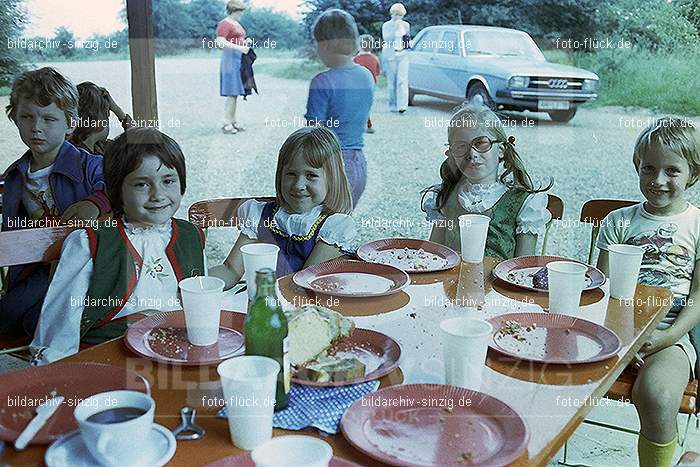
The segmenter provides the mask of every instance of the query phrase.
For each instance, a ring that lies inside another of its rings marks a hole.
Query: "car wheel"
[[[552,120],[552,121],[564,123],[568,122],[575,116],[577,108],[567,110],[551,111],[547,112]]]
[[[409,106],[413,106],[415,105],[414,102],[415,92],[411,89],[409,87],[408,98],[408,104]]]
[[[473,83],[468,89],[467,96],[467,100],[472,101],[475,99],[480,100],[483,104],[491,109],[495,109],[495,104],[483,84],[479,83]]]

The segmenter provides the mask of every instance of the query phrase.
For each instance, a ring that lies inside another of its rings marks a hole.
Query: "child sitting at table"
[[[367,163],[363,151],[365,130],[373,100],[374,88],[374,79],[367,69],[353,62],[354,57],[358,50],[359,33],[354,18],[344,10],[330,8],[319,16],[312,29],[318,56],[329,69],[316,75],[310,84],[305,117],[310,125],[322,125],[332,130],[339,138],[346,175],[350,185],[353,207],[356,206],[366,186],[367,174]]]
[[[78,95],[74,85],[53,68],[47,67],[22,73],[13,81],[7,114],[17,127],[21,139],[28,149],[22,156],[8,167],[3,176],[5,180],[2,211],[2,231],[55,226],[62,222],[75,224],[96,219],[112,209],[104,190],[102,158],[78,149],[66,140],[73,131],[77,115]],[[18,337],[33,336],[49,282],[50,266],[47,262],[9,267],[7,289],[0,297],[0,333]]]
[[[423,191],[422,209],[427,215],[427,220],[433,224],[430,239],[461,252],[459,218],[462,214],[483,214],[491,218],[484,255],[504,259],[534,254],[538,236],[544,227],[552,218],[547,208],[548,198],[545,191],[552,187],[552,180],[546,188],[535,188],[515,147],[515,138],[504,133],[500,119],[491,109],[479,103],[471,102],[458,108],[451,118],[448,128],[448,148],[445,153],[447,158],[440,167],[441,184],[429,187]]]
[[[620,243],[638,245],[645,250],[638,279],[640,283],[670,289],[675,295],[671,309],[641,349],[640,353],[644,361],[632,390],[632,398],[639,416],[641,428],[638,440],[640,466],[669,466],[674,454],[677,437],[676,419],[686,385],[694,376],[697,356],[688,334],[700,321],[700,262],[700,210],[685,199],[685,191],[696,183],[700,174],[700,133],[691,122],[675,118],[666,117],[657,120],[642,132],[636,142],[633,159],[639,178],[639,187],[646,201],[632,206],[611,212],[602,222],[596,246],[601,250],[597,265],[608,275],[608,246]]]
[[[120,122],[124,130],[134,125],[133,119],[118,106],[106,89],[98,86],[92,82],[86,81],[77,85],[79,97],[78,114],[78,121],[70,140],[75,146],[84,149],[93,154],[103,155],[108,144],[110,111],[114,113]]]
[[[131,128],[121,135],[109,146],[105,159],[105,176],[107,189],[116,217],[95,228],[77,230],[68,235],[63,245],[61,258],[45,299],[32,345],[33,364],[45,364],[78,352],[80,344],[96,344],[122,335],[127,327],[126,317],[148,309],[169,310],[180,308],[178,297],[178,282],[186,277],[205,274],[204,243],[202,232],[188,221],[172,218],[179,206],[186,187],[185,162],[181,149],[173,139],[153,128]]]
[[[286,140],[280,149],[275,177],[276,201],[266,203],[252,199],[245,202],[239,207],[237,215],[241,228],[241,233],[223,265],[211,269],[210,274],[224,280],[227,288],[233,287],[243,275],[244,270],[241,247],[247,244],[259,242],[276,244],[280,247],[275,274],[280,277],[300,270],[305,267],[341,256],[340,248],[352,241],[356,234],[355,222],[348,214],[353,210],[349,184],[344,169],[340,146],[337,138],[331,131],[323,127],[306,127],[293,132]]]

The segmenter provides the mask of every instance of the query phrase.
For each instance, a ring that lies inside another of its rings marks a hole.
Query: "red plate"
[[[533,285],[531,276],[547,264],[554,261],[568,261],[586,265],[589,269],[586,273],[586,283],[583,290],[593,290],[603,285],[606,279],[604,274],[600,270],[585,263],[569,258],[554,256],[522,256],[503,261],[496,266],[493,270],[493,275],[497,278],[517,287],[539,292],[548,292],[548,288],[538,288]]]
[[[356,448],[371,457],[388,464],[402,466],[424,466],[505,465],[519,458],[526,449],[529,436],[528,428],[518,414],[503,402],[486,394],[453,386],[432,384],[414,384],[385,388],[362,398],[351,405],[341,419],[341,430],[346,439]]]
[[[379,240],[365,244],[357,250],[357,256],[367,262],[390,265],[409,273],[417,273],[434,272],[451,269],[460,263],[460,257],[455,251],[445,246],[433,242],[417,239],[394,238]],[[426,262],[423,268],[416,267],[415,263],[411,261],[407,264],[402,264],[402,261],[392,256],[384,258],[380,255],[388,255],[394,250],[403,250],[406,249],[416,251],[421,249],[427,253],[437,256],[442,261]]]
[[[410,279],[406,272],[391,266],[381,264],[367,263],[363,261],[335,260],[308,267],[294,274],[293,280],[298,286],[322,294],[343,297],[373,297],[390,295],[401,290],[410,284]]]
[[[185,319],[183,310],[153,314],[137,322],[128,329],[124,337],[126,346],[135,353],[145,358],[156,361],[173,365],[196,366],[215,364],[233,356],[243,353],[244,338],[242,332],[245,315],[241,313],[222,311],[219,332],[219,339],[217,343],[209,346],[196,346],[188,343]]]
[[[2,375],[2,384],[0,388],[0,439],[13,442],[36,414],[35,409],[40,403],[55,396],[64,396],[65,399],[61,406],[32,440],[30,444],[48,444],[62,435],[79,429],[72,413],[80,401],[92,395],[107,391],[129,389],[150,394],[149,382],[137,373],[115,366],[97,363],[59,362],[45,366],[31,367]]]
[[[293,376],[292,381],[300,385],[326,387],[334,387],[361,383],[377,379],[393,371],[399,364],[401,349],[398,343],[388,336],[376,331],[356,328],[349,338],[344,339],[333,347],[328,354],[355,357],[364,363],[368,372],[362,377],[345,381],[315,382]]]
[[[494,329],[489,346],[494,350],[509,356],[530,361],[555,364],[572,364],[602,361],[616,355],[621,346],[619,338],[614,332],[593,322],[562,314],[538,313],[509,313],[489,319]],[[522,341],[502,331],[506,320],[517,321],[524,329],[518,333]]]
[[[206,467],[255,467],[255,464],[252,459],[250,451],[243,454],[229,456],[218,460],[205,466]],[[329,467],[360,467],[359,465],[341,458],[334,456],[329,463]]]

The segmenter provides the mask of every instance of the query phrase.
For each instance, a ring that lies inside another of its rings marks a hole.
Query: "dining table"
[[[528,429],[527,449],[511,465],[543,466],[555,455],[595,406],[619,404],[604,397],[606,392],[639,351],[645,340],[669,310],[673,294],[665,289],[638,284],[633,300],[610,299],[606,282],[602,287],[582,292],[580,308],[573,313],[579,318],[602,325],[616,334],[621,344],[617,353],[602,361],[585,363],[551,364],[514,358],[489,349],[478,390],[505,403],[521,417]],[[461,263],[446,271],[410,274],[410,285],[388,296],[353,298],[319,294],[298,286],[289,275],[277,280],[277,293],[286,307],[313,303],[333,309],[354,320],[357,327],[375,330],[393,338],[402,348],[398,367],[380,379],[380,388],[404,384],[427,383],[444,384],[445,376],[439,323],[445,319],[456,317],[492,318],[502,314],[517,312],[548,313],[548,294],[524,289],[495,278],[492,272],[499,260],[487,257],[480,263]],[[121,337],[84,350],[63,360],[70,362],[96,362],[118,366],[138,373],[148,380],[156,406],[155,422],[172,430],[180,424],[180,408],[189,405],[197,410],[196,422],[207,431],[202,439],[177,441],[176,453],[168,465],[205,465],[243,452],[232,444],[226,420],[216,417],[223,402],[222,390],[215,365],[189,366],[168,365],[140,357],[129,350]],[[312,428],[294,432],[275,428],[272,436],[300,433],[321,438],[331,444],[335,456],[362,465],[385,465],[355,448],[341,433],[329,435]],[[2,462],[14,466],[42,465],[47,445],[32,445],[20,453],[9,446]],[[224,310],[245,312],[246,294],[229,295]],[[426,444],[424,450],[440,448]]]

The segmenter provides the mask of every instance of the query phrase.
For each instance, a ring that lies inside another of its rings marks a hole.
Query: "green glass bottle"
[[[256,295],[248,310],[244,323],[245,355],[256,355],[269,357],[277,361],[281,367],[277,382],[275,404],[274,411],[287,407],[291,376],[288,354],[288,327],[287,320],[279,304],[275,290],[275,278],[273,269],[265,268],[256,272]]]

